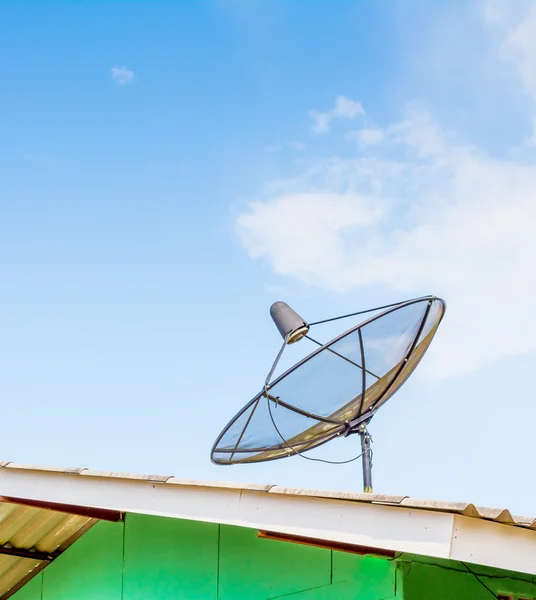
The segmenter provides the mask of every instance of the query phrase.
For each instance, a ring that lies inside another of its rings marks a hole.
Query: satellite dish
[[[400,388],[417,366],[430,344],[445,313],[446,303],[433,295],[308,324],[285,302],[275,302],[270,309],[271,315],[284,341],[261,391],[237,413],[216,439],[211,452],[211,462],[220,465],[245,464],[274,460],[306,452],[322,445],[337,437],[359,434],[361,438],[364,490],[372,492],[370,435],[366,427],[378,409]],[[376,311],[376,314],[325,343],[318,342],[309,335],[310,329],[317,325]],[[273,374],[287,345],[295,343],[305,338],[317,344],[318,348],[271,382]]]

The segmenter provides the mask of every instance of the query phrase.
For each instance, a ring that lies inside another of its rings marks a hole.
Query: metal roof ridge
[[[165,483],[174,477],[171,475],[141,474],[125,472],[105,471],[85,469],[78,474],[84,477],[96,477],[118,479],[128,479],[142,481],[161,483]]]
[[[516,524],[523,526],[523,527],[536,530],[536,517],[516,516],[514,514],[513,519],[515,520]]]
[[[230,489],[252,491],[258,491],[267,492],[276,486],[272,484],[250,483],[225,481],[201,480],[185,478],[172,477],[166,483],[170,485],[175,485],[189,487],[200,487],[224,489]]]
[[[3,468],[19,470],[36,471],[53,472],[69,474],[79,474],[83,471],[88,470],[84,467],[68,467],[48,466],[29,464],[31,465],[12,462],[8,462],[4,463],[0,463]]]
[[[505,524],[518,524],[508,509],[495,508],[481,507],[476,507],[480,517],[487,520],[491,520],[497,522]]]
[[[396,506],[432,511],[458,514],[474,518],[479,518],[497,523],[521,527],[527,529],[536,530],[536,517],[524,517],[513,516],[507,508],[492,508],[476,506],[472,503],[414,499],[407,496],[332,490],[299,488],[299,487],[271,484],[218,481],[210,481],[176,477],[172,475],[140,474],[124,472],[104,471],[75,467],[64,467],[23,464],[10,461],[0,461],[0,469],[57,473],[107,479],[119,479],[188,487],[251,491],[275,494],[322,498],[346,501]]]
[[[275,485],[269,491],[269,493],[326,498],[331,498],[340,500],[364,502],[382,504],[394,504],[398,505],[407,496],[393,496],[382,494],[359,492],[342,491],[305,489],[286,486]]]
[[[145,474],[113,471],[109,470],[96,470],[87,468],[48,466],[17,463],[10,461],[1,461],[0,468],[8,468],[16,470],[48,472],[52,472],[83,476],[88,477],[95,477],[117,479],[125,479],[158,483],[167,483],[175,485],[215,488],[239,489],[251,491],[268,491],[276,485],[274,484],[251,483],[219,481],[201,480],[187,478],[178,478],[172,475]]]
[[[401,505],[410,508],[415,508],[425,510],[432,510],[459,514],[470,517],[479,518],[480,515],[476,507],[473,503],[463,502],[454,502],[431,500],[412,499],[408,497],[401,502]]]

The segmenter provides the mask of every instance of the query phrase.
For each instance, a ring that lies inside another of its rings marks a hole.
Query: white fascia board
[[[461,516],[457,514],[370,503],[241,489],[194,486],[177,484],[7,468],[0,468],[0,496],[13,497],[183,519],[218,523],[366,546],[374,548],[470,562],[477,564],[527,573],[536,574],[536,532],[480,519]]]
[[[453,515],[391,506],[245,490],[208,488],[110,478],[105,478],[49,472],[0,468],[0,496],[21,498],[144,514],[148,514],[226,524],[367,546],[380,549],[415,553],[448,559],[453,525]]]
[[[454,522],[453,537],[450,558],[454,560],[473,563],[536,575],[536,531],[493,522],[456,515]]]
[[[352,502],[320,498],[272,494],[243,494],[239,515],[243,526],[327,540],[347,543],[394,551],[416,553],[447,558],[449,552],[453,523],[453,515],[367,503]]]

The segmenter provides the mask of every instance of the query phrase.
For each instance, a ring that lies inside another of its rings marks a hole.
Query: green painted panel
[[[41,572],[32,579],[15,594],[10,598],[13,600],[41,600],[42,594],[42,586],[43,572]]]
[[[532,584],[536,584],[536,576],[524,573],[514,571],[504,570],[486,566],[467,563],[469,568],[480,576],[495,578],[509,579],[519,581],[525,581]],[[429,565],[434,565],[445,569],[457,571],[466,574],[468,571],[462,562],[419,555],[406,553],[397,558],[399,562],[412,562]]]
[[[333,582],[350,582],[354,597],[365,600],[371,600],[395,597],[397,590],[396,580],[397,574],[397,566],[395,561],[371,556],[362,556],[350,553],[333,551]]]
[[[43,571],[43,600],[121,600],[122,568],[123,523],[111,523],[102,521],[98,523],[78,540],[63,554]]]
[[[404,599],[409,600],[457,600],[461,598],[471,598],[471,600],[489,600],[492,596],[485,586],[489,587],[493,594],[508,594],[530,598],[536,598],[536,584],[504,576],[498,569],[494,575],[479,575],[478,578],[466,570],[457,570],[464,567],[458,563],[451,562],[449,567],[414,562],[402,564],[404,593]]]
[[[324,586],[310,589],[290,595],[286,600],[357,600],[361,597],[356,595],[350,583],[344,582],[340,582]],[[382,600],[391,600],[386,598]]]
[[[329,585],[331,580],[331,551],[323,549],[290,543],[257,538],[257,530],[222,525],[220,533],[220,567],[219,600],[265,600]]]
[[[394,561],[378,557],[364,556],[284,542],[257,538],[257,530],[152,516],[128,515],[125,524],[99,523],[12,598],[19,600],[267,600],[288,596],[288,600],[402,600],[402,593],[405,600],[488,600],[491,596],[485,585],[495,594],[501,593],[536,600],[536,577],[494,569],[469,565],[479,575],[480,581],[459,562],[405,554]]]
[[[126,518],[125,528],[124,587],[123,600],[212,600],[216,598],[217,590],[218,556],[218,525],[169,518],[130,514]]]

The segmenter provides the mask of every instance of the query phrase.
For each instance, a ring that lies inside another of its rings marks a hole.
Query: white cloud
[[[500,54],[503,59],[511,62],[515,65],[520,77],[521,81],[530,97],[536,102],[536,5],[533,5],[525,16],[508,36],[503,45]]]
[[[342,265],[345,261],[345,245],[341,236],[347,231],[352,231],[369,226],[381,217],[382,209],[378,206],[374,206],[373,198],[351,193],[339,194],[326,192],[296,193],[281,196],[264,202],[260,201],[249,204],[249,210],[238,218],[237,225],[242,242],[253,258],[268,257],[276,272],[296,276],[305,281],[313,279],[321,285],[331,288],[345,288],[346,284],[340,280],[340,272],[330,270],[332,264]]]
[[[484,5],[484,9],[483,14],[484,20],[487,25],[494,25],[498,23],[503,22],[508,12],[508,5],[507,3],[512,0],[488,0]]]
[[[333,159],[314,163],[311,168],[272,197],[252,203],[236,222],[237,232],[250,256],[267,260],[277,274],[290,275],[305,283],[339,291],[348,291],[362,286],[383,285],[400,293],[401,298],[414,294],[436,293],[445,297],[449,303],[448,322],[442,329],[439,342],[444,351],[436,351],[427,363],[429,375],[439,378],[466,374],[486,364],[536,349],[536,314],[531,305],[536,292],[536,164],[497,159],[476,148],[452,141],[424,110],[412,106],[402,120],[383,129],[382,154],[348,159]]]
[[[131,70],[124,66],[114,66],[111,70],[111,76],[114,81],[119,85],[125,85],[133,82],[135,77],[135,73]]]
[[[305,149],[305,145],[303,143],[294,141],[296,142],[291,142],[290,145],[294,150],[301,151]]]
[[[23,160],[30,161],[34,161],[40,164],[50,166],[56,164],[56,158],[53,156],[45,154],[34,154],[26,152],[22,152],[20,156]]]
[[[309,111],[309,115],[313,122],[312,129],[315,133],[326,133],[330,129],[332,121],[336,119],[343,119],[352,120],[361,115],[366,114],[361,104],[358,102],[343,96],[337,96],[335,103],[334,108],[325,112],[321,112],[313,109]]]
[[[280,152],[283,148],[281,144],[273,144],[265,146],[264,150],[268,153],[275,153]]]
[[[532,2],[513,0],[509,2],[505,0],[488,0],[485,9],[484,21],[494,30],[508,30],[498,54],[502,60],[513,65],[525,92],[532,101],[536,110],[536,5]],[[536,144],[536,119],[534,119],[531,142]]]
[[[353,139],[357,141],[360,145],[366,146],[370,145],[374,145],[382,143],[385,138],[385,134],[381,129],[377,128],[364,128],[362,129],[348,132],[346,136],[349,139]]]
[[[464,375],[505,358],[536,351],[536,314],[531,303],[536,293],[536,160],[531,148],[516,149],[515,158],[497,158],[482,148],[460,142],[442,128],[423,107],[410,104],[401,119],[380,128],[365,127],[345,135],[359,142],[357,155],[313,161],[305,172],[285,182],[277,181],[264,198],[250,204],[236,222],[236,231],[251,257],[267,261],[275,272],[306,284],[340,292],[381,285],[403,298],[430,293],[443,296],[448,302],[447,318],[423,371],[435,379]],[[536,6],[527,3],[517,4],[495,0],[484,20],[504,36],[496,56],[512,66],[525,92],[534,102],[533,113],[526,115],[527,131],[536,120]],[[328,131],[334,118],[352,119],[365,112],[359,102],[338,99],[332,111],[311,113],[317,133]],[[366,145],[366,154],[358,153]]]

